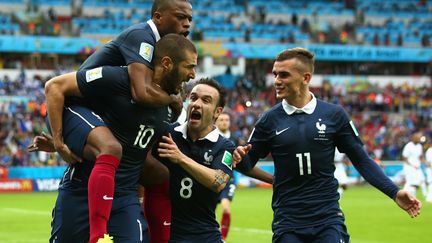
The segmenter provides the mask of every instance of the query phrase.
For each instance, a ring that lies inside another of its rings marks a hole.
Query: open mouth
[[[190,116],[190,120],[196,120],[196,121],[201,119],[202,115],[199,111],[194,110],[194,111],[191,112]]]

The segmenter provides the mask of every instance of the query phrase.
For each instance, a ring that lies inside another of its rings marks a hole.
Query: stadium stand
[[[276,102],[271,83],[271,61],[261,56],[260,47],[275,48],[291,45],[297,46],[333,48],[337,46],[365,48],[369,51],[376,47],[386,46],[393,47],[392,52],[417,50],[420,55],[417,61],[402,61],[411,54],[400,55],[400,60],[392,62],[392,56],[378,63],[372,56],[362,60],[318,59],[316,73],[323,75],[323,81],[313,87],[318,97],[344,106],[354,119],[368,151],[383,160],[400,160],[401,150],[412,132],[419,129],[423,130],[428,137],[432,139],[432,91],[430,79],[432,73],[430,37],[432,33],[432,2],[418,0],[397,1],[393,0],[336,1],[324,0],[302,1],[267,0],[193,0],[194,16],[191,38],[201,47],[208,43],[220,43],[218,48],[212,47],[214,62],[220,62],[222,66],[230,67],[234,58],[243,58],[246,52],[246,66],[243,72],[221,72],[216,76],[229,90],[228,110],[231,114],[233,131],[242,141],[246,141],[255,122],[261,113]],[[34,166],[63,164],[55,155],[24,153],[25,149],[33,136],[45,130],[43,84],[49,77],[45,71],[36,76],[24,70],[31,68],[50,70],[51,75],[74,69],[98,46],[112,38],[123,29],[133,24],[149,19],[152,0],[52,0],[14,1],[0,0],[0,43],[10,40],[20,40],[20,42],[9,41],[7,46],[0,44],[0,141],[1,166]],[[368,75],[403,75],[403,82],[379,86],[380,81],[370,81]],[[207,75],[202,63],[206,63],[205,51],[200,50],[200,66],[201,76]],[[20,75],[13,77],[3,76],[5,69],[23,70]],[[348,75],[343,85],[327,75]],[[37,47],[28,50],[20,46],[27,41]],[[418,75],[426,77],[426,83],[416,84]],[[315,48],[320,58],[319,48]],[[364,75],[361,79],[354,75]],[[44,48],[52,48],[44,52]]]

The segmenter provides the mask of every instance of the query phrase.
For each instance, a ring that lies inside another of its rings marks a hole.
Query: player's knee
[[[121,159],[122,155],[122,147],[120,143],[116,140],[115,139],[105,142],[102,149],[101,147],[101,154],[109,154],[114,156],[118,158],[119,159]]]

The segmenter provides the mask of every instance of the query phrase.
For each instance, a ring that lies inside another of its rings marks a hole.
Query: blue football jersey
[[[154,149],[154,155],[166,165],[170,172],[170,195],[172,204],[171,233],[171,240],[187,240],[187,242],[221,242],[221,235],[218,222],[216,221],[215,212],[219,194],[209,189],[200,183],[180,166],[157,156],[157,151]],[[183,153],[198,163],[212,169],[218,169],[232,177],[232,153],[234,149],[234,144],[230,141],[219,134],[219,132],[215,129],[204,138],[194,142],[186,137],[187,122],[179,126],[177,122],[171,126],[169,130],[175,143]]]
[[[78,86],[82,94],[91,101],[91,107],[103,120],[116,138],[121,143],[123,150],[123,154],[115,178],[115,193],[129,192],[136,193],[138,185],[141,168],[146,156],[154,141],[158,140],[168,127],[170,116],[169,107],[153,108],[144,107],[135,103],[132,99],[130,92],[130,87],[128,75],[126,67],[101,67],[99,68],[77,72],[77,78]]]
[[[287,110],[285,101],[278,104],[263,114],[256,124],[249,142],[253,145],[248,157],[253,166],[259,159],[271,154],[274,161],[275,168],[272,205],[274,211],[273,232],[278,233],[297,228],[309,227],[325,223],[344,222],[344,217],[338,203],[339,195],[337,191],[338,183],[334,176],[335,165],[333,160],[336,146],[342,152],[347,154],[360,173],[374,185],[391,197],[395,195],[398,189],[382,172],[380,168],[371,160],[363,149],[363,145],[354,126],[345,111],[341,107],[314,99],[310,102],[317,104],[308,110],[292,112]]]
[[[125,66],[135,62],[144,64],[153,70],[154,66],[152,62],[155,43],[160,39],[159,33],[153,21],[151,19],[145,23],[141,23],[133,25],[120,33],[118,37],[106,44],[86,59],[86,61],[80,66],[79,70],[86,70],[102,66]]]

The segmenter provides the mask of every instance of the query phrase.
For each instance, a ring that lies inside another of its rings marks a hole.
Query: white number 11
[[[304,175],[303,162],[303,156],[307,157],[306,158],[307,174],[311,175],[311,164],[310,153],[308,152],[306,153],[297,153],[296,156],[298,158],[299,166],[299,171],[300,175]]]

